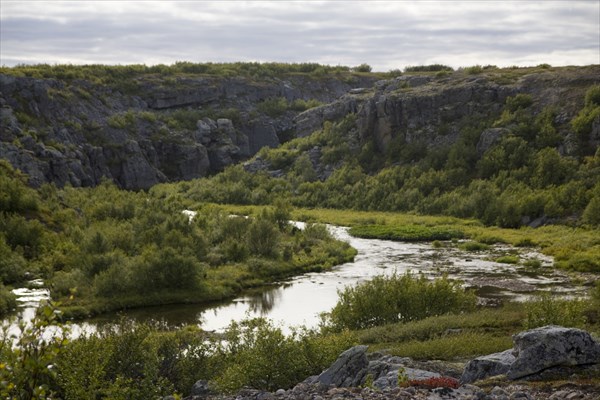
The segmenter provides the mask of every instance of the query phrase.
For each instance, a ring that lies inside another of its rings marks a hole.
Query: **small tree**
[[[369,64],[363,63],[353,68],[354,71],[357,72],[363,72],[367,73],[372,72],[372,68]]]

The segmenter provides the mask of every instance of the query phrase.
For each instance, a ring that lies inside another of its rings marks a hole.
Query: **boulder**
[[[522,332],[514,336],[513,340],[515,345],[513,353],[516,358],[507,372],[508,379],[515,379],[530,375],[551,367],[560,366],[570,366],[600,363],[600,343],[596,342],[588,332],[578,329],[550,325]]]
[[[336,387],[350,387],[359,385],[364,375],[369,364],[366,354],[367,346],[362,345],[353,347],[343,352],[333,364],[316,378],[316,382],[326,386],[332,385]]]
[[[479,156],[481,156],[494,145],[499,142],[501,138],[509,133],[509,130],[504,128],[490,128],[485,130],[481,133],[480,138],[476,146],[476,150]]]
[[[515,356],[513,354],[513,348],[505,351],[484,356],[475,359],[468,362],[461,377],[460,381],[463,383],[470,383],[482,379],[493,376],[504,374],[508,371],[515,360]]]
[[[192,387],[191,392],[191,396],[194,396],[194,398],[203,398],[207,396],[212,393],[212,391],[209,386],[208,382],[204,380],[198,380]]]

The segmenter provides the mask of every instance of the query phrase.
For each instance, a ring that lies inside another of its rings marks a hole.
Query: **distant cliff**
[[[426,147],[448,146],[456,142],[465,126],[474,126],[473,121],[497,120],[505,108],[506,98],[526,93],[536,114],[552,106],[553,125],[561,139],[556,146],[562,154],[575,154],[582,146],[597,147],[600,140],[600,121],[593,121],[592,132],[579,139],[569,124],[583,106],[585,90],[600,81],[600,66],[580,67],[469,71],[411,74],[383,80],[381,75],[364,73],[287,74],[276,77],[222,76],[193,73],[172,75],[140,74],[113,85],[89,78],[15,76],[14,70],[5,68],[0,76],[0,156],[30,175],[31,184],[38,186],[45,182],[54,182],[58,185],[95,186],[105,177],[128,189],[147,188],[160,182],[192,179],[220,171],[226,166],[250,158],[264,146],[275,147],[292,138],[307,135],[321,128],[324,122],[339,120],[351,113],[356,116],[354,130],[360,145],[370,141],[381,152],[394,143],[421,143]],[[500,125],[481,127],[478,149],[482,154],[509,130]]]
[[[29,174],[31,185],[38,186],[45,182],[53,182],[58,185],[89,186],[98,184],[103,177],[113,180],[123,188],[134,189],[147,188],[160,182],[192,179],[220,171],[227,165],[249,158],[264,146],[274,147],[294,136],[294,117],[301,111],[316,104],[332,102],[355,87],[370,86],[379,78],[354,74],[318,76],[299,74],[276,78],[225,77],[196,74],[184,74],[163,77],[146,73],[134,78],[135,84],[122,87],[93,82],[93,78],[80,79],[19,77],[0,73],[0,158],[8,159],[14,166]]]

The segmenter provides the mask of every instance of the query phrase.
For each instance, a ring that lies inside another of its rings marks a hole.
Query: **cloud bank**
[[[0,64],[9,66],[24,63],[170,64],[176,61],[211,62],[253,61],[266,62],[316,62],[333,65],[356,65],[367,62],[376,70],[383,71],[413,65],[441,63],[455,67],[479,64],[494,64],[499,66],[548,64],[557,65],[600,64],[600,2],[595,0],[573,1],[253,1],[26,1],[2,0],[0,4]]]

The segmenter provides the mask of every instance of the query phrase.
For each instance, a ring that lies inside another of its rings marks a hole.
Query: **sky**
[[[463,1],[284,1],[205,1],[195,0],[147,1],[86,1],[0,0],[0,65],[11,66],[18,64],[171,64],[177,61],[206,62],[256,61],[261,62],[317,62],[321,64],[355,66],[367,62],[376,72],[413,66],[439,63],[456,67],[475,65],[530,66],[546,63],[554,66],[600,64],[600,0],[562,1],[545,0]]]

